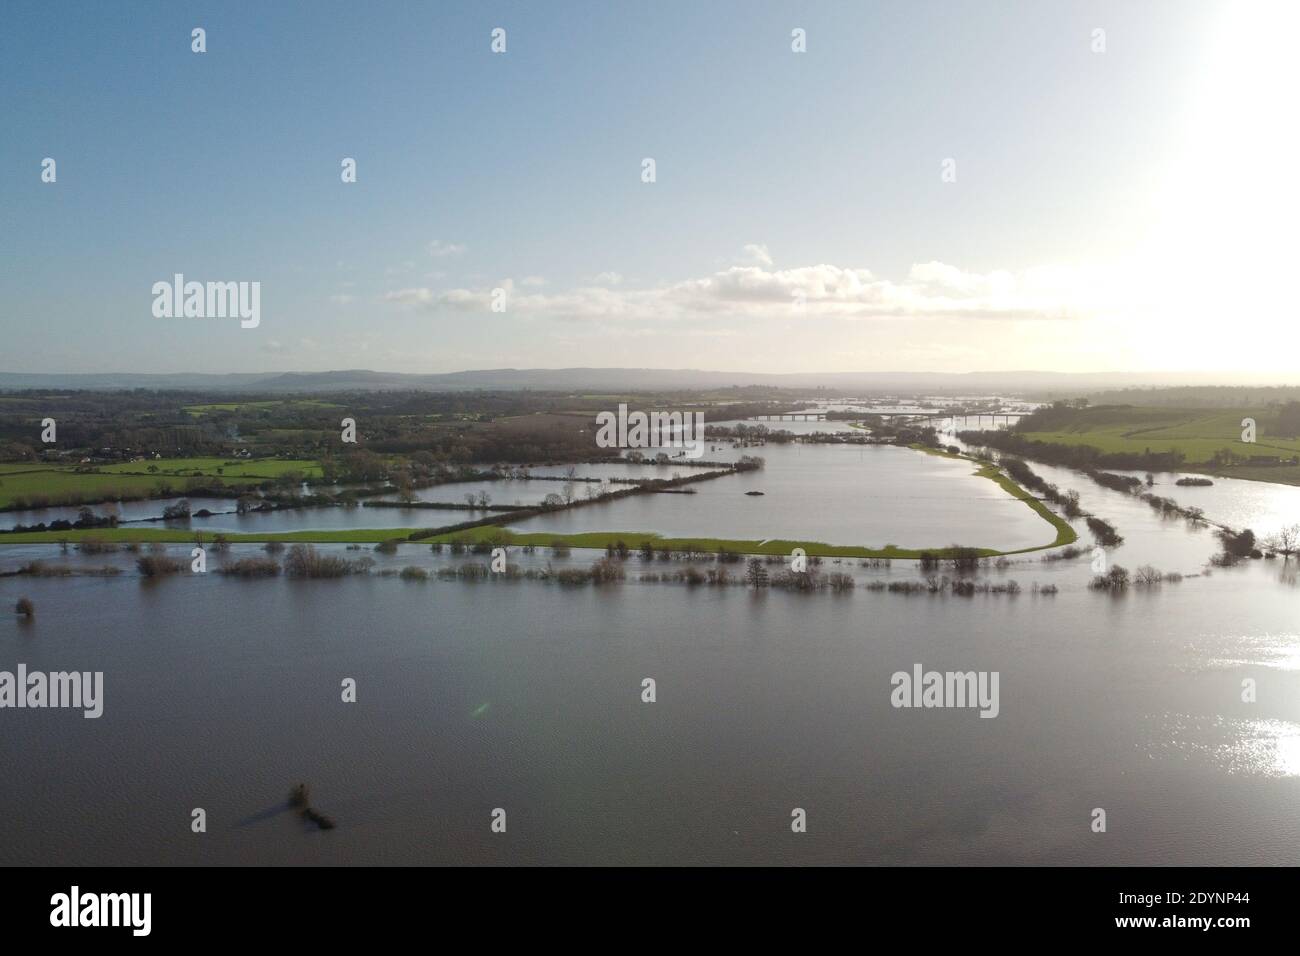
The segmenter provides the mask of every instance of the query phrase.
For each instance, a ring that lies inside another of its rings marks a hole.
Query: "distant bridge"
[[[977,413],[966,415],[928,415],[920,416],[920,421],[927,425],[953,420],[955,426],[968,426],[972,418],[977,426],[984,424],[984,419],[988,419],[991,425],[997,425],[1000,418],[1008,426],[1029,413]]]
[[[794,414],[772,415],[755,415],[752,420],[763,421],[826,421],[826,413],[792,413]]]

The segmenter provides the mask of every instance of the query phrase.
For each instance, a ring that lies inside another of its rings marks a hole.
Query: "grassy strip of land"
[[[1051,544],[1009,552],[996,552],[1000,554],[1016,554],[1064,546],[1074,543],[1079,536],[1066,520],[1048,508],[1044,502],[1031,494],[1000,469],[996,464],[938,448],[917,444],[908,447],[936,456],[968,461],[978,466],[975,474],[993,481],[1014,497],[1024,502],[1041,517],[1054,527],[1057,533],[1056,538]]]
[[[644,541],[652,543],[657,551],[669,550],[716,553],[727,550],[734,553],[788,555],[795,548],[802,548],[809,556],[860,558],[883,558],[918,559],[924,551],[941,557],[948,555],[949,548],[912,549],[889,545],[879,548],[833,545],[822,542],[780,539],[750,540],[697,537],[686,538],[664,537],[655,532],[608,531],[561,534],[546,532],[523,533],[491,526],[480,527],[432,536],[421,541],[446,543],[456,539],[469,544],[483,542],[519,546],[548,546],[561,543],[572,548],[606,549],[609,545],[621,542],[636,551]],[[976,549],[981,557],[998,555],[1003,553],[992,549]]]
[[[912,549],[888,545],[882,548],[831,545],[821,542],[778,539],[766,540],[744,540],[700,537],[692,538],[667,538],[655,532],[633,531],[606,531],[564,534],[548,532],[518,532],[492,525],[482,526],[420,538],[417,544],[444,543],[456,540],[469,544],[488,542],[514,546],[563,544],[571,548],[604,549],[620,541],[635,549],[648,540],[659,550],[710,552],[728,551],[751,554],[788,554],[796,547],[802,548],[810,555],[829,557],[847,557],[917,559],[924,551],[945,557],[949,548]],[[66,540],[71,545],[87,538],[117,543],[193,543],[197,533],[193,530],[162,528],[127,529],[119,528],[9,534],[0,536],[0,544],[51,544]],[[275,533],[223,533],[230,544],[278,542],[291,543],[341,543],[374,544],[393,540],[401,542],[420,529],[394,528],[384,529],[319,530]],[[996,556],[1004,553],[991,549],[977,549],[981,556]],[[210,543],[215,533],[206,531],[201,534]]]
[[[994,481],[1011,495],[1023,501],[1057,530],[1056,539],[1049,545],[1006,553],[1020,553],[1064,546],[1074,543],[1077,539],[1078,535],[1065,519],[1054,513],[1039,499],[1033,496],[1004,473],[995,464],[987,463],[978,468],[977,474]]]
[[[669,538],[652,531],[607,531],[563,534],[548,532],[518,532],[489,525],[421,538],[417,544],[446,543],[457,540],[467,544],[486,542],[508,546],[549,546],[560,543],[570,548],[604,549],[621,541],[634,550],[644,542],[652,542],[656,550],[712,552],[726,551],[749,554],[789,554],[797,546],[810,555],[828,557],[919,559],[924,552],[941,557],[949,556],[949,547],[923,548],[840,546],[822,542],[779,539],[749,540],[698,537],[688,538]],[[0,544],[54,544],[65,540],[72,545],[87,538],[116,543],[194,543],[195,531],[163,528],[135,529],[105,529],[11,534],[0,537]],[[402,542],[418,529],[416,528],[325,530],[273,533],[227,533],[223,536],[233,545],[271,542],[324,544],[329,543],[376,544],[387,541]],[[1014,553],[979,547],[981,558]],[[1049,548],[1069,542],[1059,536]],[[204,540],[210,542],[216,535],[204,531]]]

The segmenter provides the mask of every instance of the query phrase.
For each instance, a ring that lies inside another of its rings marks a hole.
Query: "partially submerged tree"
[[[1300,524],[1293,524],[1280,529],[1268,539],[1267,546],[1274,552],[1282,555],[1288,559],[1300,549]]]

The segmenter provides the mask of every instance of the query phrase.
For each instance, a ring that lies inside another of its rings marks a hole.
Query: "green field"
[[[32,501],[39,498],[47,498],[51,507],[61,503],[76,503],[89,500],[114,500],[123,496],[130,498],[147,497],[158,487],[158,478],[129,475],[99,475],[50,470],[0,475],[0,507],[9,507],[17,501]]]
[[[50,470],[51,466],[38,462],[12,462],[8,463],[0,463],[0,481],[5,475]]]
[[[76,471],[73,466],[51,466],[36,462],[0,464],[0,507],[11,507],[16,500],[48,499],[49,505],[90,503],[129,498],[149,497],[167,483],[176,495],[182,495],[187,481],[193,477],[220,478],[225,484],[237,487],[260,484],[292,471],[301,471],[307,477],[320,477],[320,465],[313,460],[257,459],[233,461],[216,458],[142,460],[101,466],[96,472]],[[146,471],[153,465],[157,472]]]
[[[1269,434],[1269,426],[1276,414],[1267,409],[1210,412],[1140,408],[1126,408],[1107,415],[1086,415],[1087,420],[1061,431],[1019,433],[1028,439],[1061,444],[1088,445],[1107,453],[1118,452],[1140,453],[1147,450],[1154,452],[1181,451],[1189,464],[1209,462],[1216,451],[1225,450],[1242,457],[1269,455],[1288,457],[1300,453],[1300,438]],[[1256,441],[1252,444],[1241,442],[1242,418],[1253,417],[1257,424]]]
[[[1056,431],[1027,431],[1016,433],[1029,440],[1055,444],[1092,447],[1105,454],[1122,453],[1133,454],[1179,452],[1184,456],[1184,469],[1243,479],[1300,485],[1300,465],[1212,464],[1217,453],[1227,453],[1245,459],[1262,456],[1286,459],[1300,454],[1300,438],[1278,434],[1271,429],[1277,419],[1276,411],[1267,408],[1224,411],[1167,409],[1127,407],[1092,409],[1082,413],[1078,423]],[[1256,442],[1242,443],[1242,420],[1249,417],[1256,421]]]
[[[109,465],[100,466],[99,471],[106,474],[154,474],[189,477],[198,474],[223,478],[240,477],[266,479],[273,479],[292,471],[300,471],[307,477],[321,477],[320,465],[315,460],[266,458],[261,459],[183,458],[165,459],[146,459]],[[148,471],[151,465],[157,472]]]
[[[308,409],[338,408],[344,407],[335,403],[316,400],[270,400],[246,402],[199,404],[184,406],[184,411],[194,417],[221,412],[237,412],[260,409],[281,409],[285,411]]]

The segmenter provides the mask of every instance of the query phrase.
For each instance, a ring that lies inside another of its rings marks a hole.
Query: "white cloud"
[[[1075,318],[1085,314],[1088,284],[1074,269],[1039,269],[1019,274],[1003,271],[976,273],[934,261],[913,265],[904,279],[896,281],[876,276],[870,270],[822,264],[778,271],[756,266],[734,266],[703,277],[647,288],[613,288],[592,284],[553,293],[511,294],[509,309],[512,313],[574,319],[670,320],[707,317],[788,318],[795,316],[847,319],[918,319],[933,318],[1035,320]],[[491,302],[491,288],[460,288],[438,291],[428,288],[409,288],[386,293],[385,300],[405,305],[466,311],[487,310]],[[510,279],[496,284],[514,290]]]
[[[434,258],[444,258],[459,255],[466,251],[466,246],[462,244],[451,243],[436,239],[428,244],[427,249],[428,254]]]
[[[390,291],[384,294],[384,300],[404,305],[426,305],[434,303],[435,297],[431,290],[424,288],[409,288]]]
[[[766,245],[750,243],[743,247],[740,261],[746,264],[769,267],[774,264]]]

